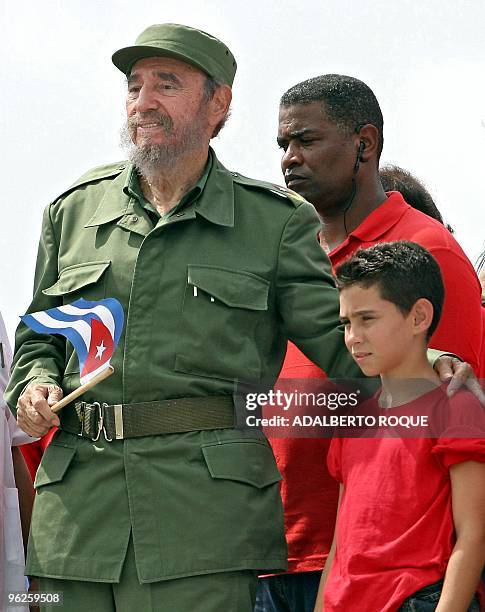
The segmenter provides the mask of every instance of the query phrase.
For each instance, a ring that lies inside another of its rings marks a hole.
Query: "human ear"
[[[360,156],[360,161],[364,163],[373,158],[378,158],[380,151],[379,152],[380,141],[378,128],[371,124],[364,124],[359,130],[357,135],[359,140],[358,145],[362,148]]]
[[[434,310],[432,303],[427,298],[419,298],[413,306],[410,313],[413,325],[413,331],[415,335],[427,332],[433,320]]]
[[[232,89],[227,85],[219,85],[214,92],[212,99],[209,102],[209,120],[212,127],[214,127],[222,121],[228,112],[232,97]]]

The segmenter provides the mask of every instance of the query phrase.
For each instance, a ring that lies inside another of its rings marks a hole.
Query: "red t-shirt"
[[[325,590],[325,611],[330,612],[348,612],[357,608],[362,612],[388,612],[397,610],[406,598],[418,590],[443,578],[454,543],[454,534],[451,499],[450,466],[469,460],[485,462],[485,424],[477,422],[476,414],[484,413],[478,400],[466,390],[449,399],[443,388],[439,387],[407,405],[413,414],[419,411],[419,405],[432,406],[436,414],[447,414],[449,421],[440,437],[423,439],[382,438],[378,439],[333,438],[327,458],[330,473],[345,486],[337,521],[337,549]],[[483,432],[483,437],[474,439],[450,437],[464,434],[464,424],[470,419],[473,423],[473,436]],[[407,407],[399,407],[400,414]]]
[[[328,254],[334,269],[360,247],[364,248],[380,242],[400,240],[409,240],[417,242],[432,252],[439,264],[444,277],[446,296],[442,319],[431,340],[431,347],[447,350],[457,354],[477,368],[482,335],[481,288],[473,267],[454,238],[443,225],[409,206],[398,192],[388,192],[388,199],[364,220],[342,244]],[[328,440],[293,438],[270,438],[279,468],[283,476],[282,495],[285,512],[285,526],[289,552],[289,573],[321,570],[328,555],[332,540],[338,495],[338,486],[329,476],[322,458],[328,446]],[[326,375],[309,360],[290,342],[280,378],[322,378]]]
[[[479,369],[479,377],[481,380],[482,388],[485,388],[485,307],[482,306],[482,344],[480,360]]]

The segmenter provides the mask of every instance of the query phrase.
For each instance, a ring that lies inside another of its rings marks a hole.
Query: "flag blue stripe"
[[[114,344],[114,348],[116,348],[121,335],[124,323],[124,314],[122,305],[116,298],[108,298],[98,301],[89,301],[81,298],[72,303],[73,306],[81,308],[94,308],[95,306],[102,305],[110,310],[115,323]]]
[[[81,314],[68,314],[62,311],[61,312],[58,308],[55,308],[44,311],[53,318],[59,321],[68,323],[76,321],[82,320],[89,323],[92,318],[95,318],[102,322],[101,318],[95,313],[89,312],[83,315]]]
[[[124,324],[124,315],[122,306],[119,301],[113,298],[107,298],[97,301],[90,301],[80,298],[70,305],[82,310],[86,310],[86,314],[69,314],[62,311],[57,308],[51,308],[44,312],[55,320],[66,324],[59,328],[55,327],[51,327],[40,322],[34,317],[35,313],[25,315],[20,319],[37,333],[43,333],[61,335],[67,338],[74,347],[79,359],[80,369],[82,373],[89,351],[89,347],[80,333],[73,328],[71,324],[78,321],[83,321],[90,325],[93,318],[104,324],[103,320],[98,314],[88,311],[94,308],[101,305],[110,311],[114,321],[113,351],[117,348]]]
[[[41,323],[31,315],[27,314],[20,319],[34,331],[38,333],[55,334],[64,336],[71,342],[75,349],[78,356],[81,372],[87,357],[89,348],[80,334],[76,330],[71,327],[67,326],[64,328],[52,328]]]
[[[103,323],[102,318],[95,313],[88,311],[91,309],[101,305],[109,309],[113,317],[115,325],[114,338],[114,348],[117,346],[123,329],[124,319],[123,309],[120,303],[115,298],[108,298],[98,301],[88,301],[81,298],[70,304],[78,308],[87,310],[86,314],[68,314],[56,308],[47,309],[46,313],[57,320],[68,323],[74,321],[83,320],[89,324],[93,318]]]

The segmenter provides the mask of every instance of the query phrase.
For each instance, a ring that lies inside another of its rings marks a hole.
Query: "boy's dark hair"
[[[441,272],[438,264],[432,255],[425,249],[416,243],[405,241],[395,241],[397,242],[381,243],[366,249],[358,250],[355,254],[336,269],[337,286],[341,290],[354,285],[361,285],[366,288],[377,285],[382,298],[393,303],[403,314],[407,315],[418,299],[424,298],[430,301],[433,307],[433,318],[427,333],[427,340],[431,337],[437,326],[441,316],[445,293]]]
[[[353,77],[336,74],[328,74],[308,79],[295,85],[285,92],[281,98],[280,105],[284,107],[300,104],[309,104],[313,102],[319,102],[323,104],[325,114],[330,121],[334,123],[347,134],[358,133],[362,126],[369,124],[374,125],[379,131],[379,143],[378,158],[383,148],[383,116],[377,98],[369,87],[361,81]]]

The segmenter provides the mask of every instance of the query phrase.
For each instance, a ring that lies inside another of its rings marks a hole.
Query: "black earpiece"
[[[359,161],[363,161],[362,158],[362,154],[365,149],[366,146],[364,141],[362,140],[361,139],[359,146],[358,155],[359,153]]]
[[[359,169],[360,163],[362,160],[363,162],[362,156],[363,152],[365,149],[365,142],[361,139],[359,146],[359,148],[357,153],[356,160],[354,166],[354,173],[357,173]]]

